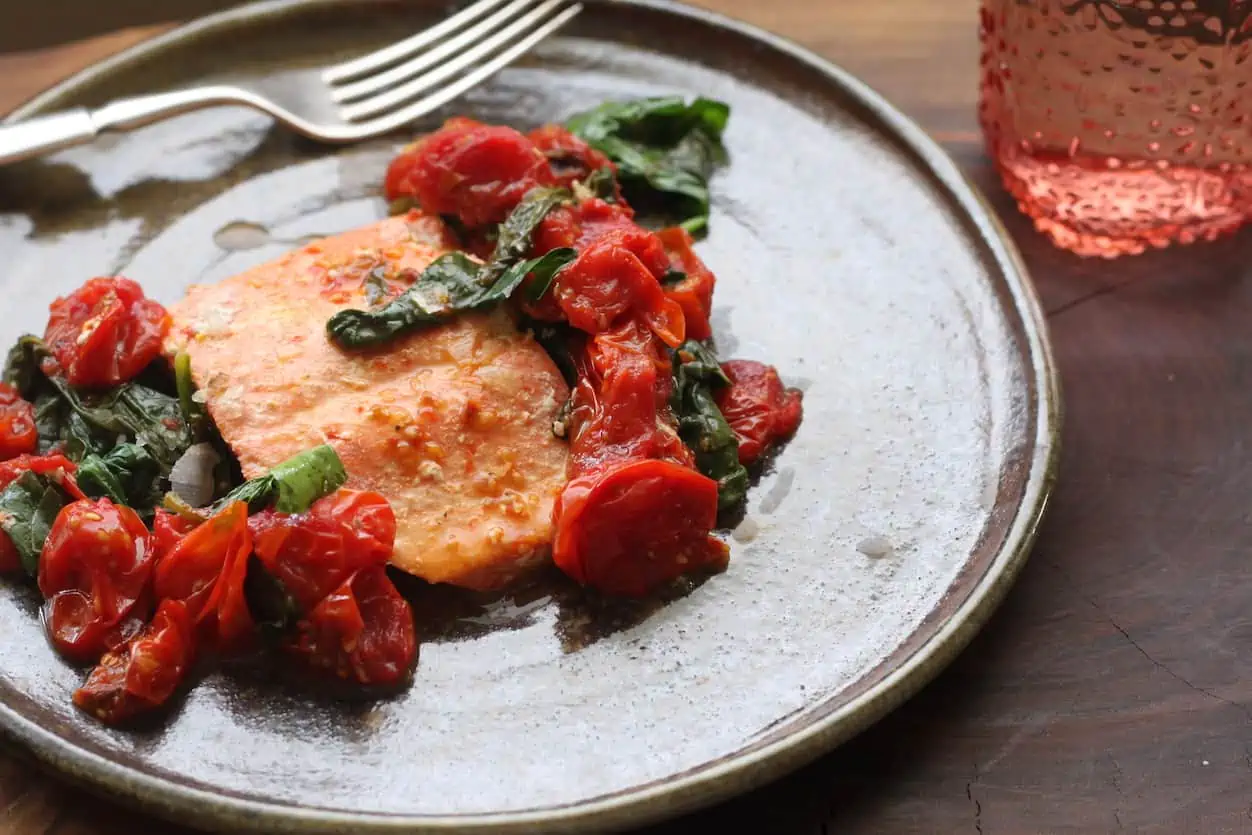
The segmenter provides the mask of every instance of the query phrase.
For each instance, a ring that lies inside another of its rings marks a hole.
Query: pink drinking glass
[[[988,148],[1007,187],[1021,207],[1056,244],[1082,255],[1113,257],[1171,244],[1210,240],[1252,219],[1252,59],[1252,0],[983,0],[980,119]]]

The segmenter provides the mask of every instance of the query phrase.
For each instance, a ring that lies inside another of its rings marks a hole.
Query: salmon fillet
[[[165,346],[170,358],[183,349],[190,355],[193,378],[220,433],[238,457],[246,477],[255,477],[296,453],[329,442],[344,461],[351,487],[376,491],[389,498],[399,522],[393,564],[428,581],[484,590],[500,587],[549,554],[553,533],[552,506],[565,481],[567,447],[551,430],[569,390],[546,352],[501,309],[461,316],[444,325],[412,334],[371,353],[342,352],[325,337],[326,319],[344,307],[367,308],[384,286],[396,293],[451,245],[441,221],[413,214],[319,241],[215,285],[195,286],[171,311],[175,323]]]

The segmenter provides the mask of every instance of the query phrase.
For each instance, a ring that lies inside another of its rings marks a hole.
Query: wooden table
[[[1068,405],[1060,483],[1035,554],[999,613],[956,663],[918,697],[851,744],[783,781],[717,808],[648,831],[655,835],[722,830],[739,823],[761,833],[1107,833],[1252,833],[1252,402],[1252,235],[1113,263],[1087,262],[1052,249],[1018,215],[995,181],[976,134],[976,0],[770,0],[701,0],[704,4],[791,36],[861,75],[938,137],[993,199],[1025,253],[1048,311]],[[157,4],[117,0],[64,22],[28,3],[7,16],[0,48],[37,44],[42,50],[0,56],[0,112],[83,65],[153,33],[156,14],[193,14],[215,5],[212,0]],[[16,761],[0,759],[0,831],[14,835],[174,835],[186,832],[84,796]],[[125,28],[111,34],[54,48],[57,36],[76,37]]]

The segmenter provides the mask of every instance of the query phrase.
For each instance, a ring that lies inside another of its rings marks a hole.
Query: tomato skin
[[[557,184],[546,157],[528,138],[512,128],[484,125],[465,118],[448,121],[440,130],[420,139],[395,158],[388,169],[383,189],[389,201],[408,197],[416,199],[426,213],[457,216],[466,227],[475,228],[502,221],[532,188]]]
[[[183,538],[197,527],[199,523],[162,509],[156,509],[152,527],[155,552],[158,560],[170,552]]]
[[[632,230],[613,230],[605,233],[581,251],[577,258],[557,276],[554,295],[569,324],[593,335],[608,330],[628,315],[642,319],[661,340],[675,348],[685,340],[685,326],[681,306],[664,295],[658,280],[668,270],[669,260],[658,238],[652,233],[637,228]]]
[[[361,569],[324,597],[298,626],[298,635],[288,647],[293,654],[303,659],[312,669],[366,686],[393,686],[404,680],[412,670],[417,654],[417,639],[411,609],[389,579],[383,566]]]
[[[23,567],[19,553],[10,538],[0,531],[0,574],[17,574],[23,572]]]
[[[707,534],[717,523],[717,482],[677,463],[654,460],[636,460],[616,463],[569,481],[559,498],[553,556],[555,563],[576,581],[610,595],[640,597],[693,570],[704,568],[723,569],[727,559],[727,546]]]
[[[114,505],[109,499],[76,501],[61,508],[39,558],[38,586],[45,599],[44,613],[49,636],[57,650],[74,661],[93,660],[109,649],[116,636],[115,629],[134,611],[140,618],[147,612],[136,612],[139,602],[146,599],[154,560],[151,536],[137,514],[128,507]]]
[[[73,478],[76,471],[76,464],[61,454],[56,453],[42,456],[28,455],[21,455],[0,463],[0,490],[27,471],[31,471],[49,478],[55,482],[74,499],[87,499]]]
[[[266,511],[253,517],[249,522],[254,538],[254,551],[267,570],[280,581],[304,612],[308,612],[356,573],[365,568],[385,565],[392,553],[396,530],[395,515],[385,497],[373,492],[342,489],[315,502],[307,514],[289,515]]]
[[[160,304],[145,298],[138,283],[125,278],[92,278],[69,296],[56,299],[50,307],[50,317],[44,338],[62,372],[72,385],[82,387],[109,387],[132,379],[157,357],[171,323],[170,316]]]
[[[668,403],[672,380],[670,362],[660,351],[658,339],[644,326],[635,322],[627,323],[590,340],[576,360],[579,380],[574,389],[569,422],[570,451],[569,472],[572,477],[618,459],[655,458],[693,466],[695,458],[677,435]]]
[[[107,724],[115,725],[161,706],[174,694],[194,661],[194,638],[192,621],[185,604],[177,600],[163,600],[150,624],[137,634],[103,656],[86,681],[73,695],[75,705]]]
[[[247,506],[244,502],[233,502],[185,536],[157,561],[154,577],[154,589],[159,600],[179,600],[186,605],[188,615],[204,639],[225,652],[243,648],[253,636],[254,626],[244,595],[247,562],[253,543],[248,523]]]
[[[617,174],[617,166],[603,153],[595,149],[560,125],[548,124],[533,131],[526,136],[547,158],[556,181],[559,185],[569,188],[576,182],[584,180],[592,173],[605,167]],[[619,183],[615,189],[615,200],[623,202]]]
[[[74,499],[85,499],[86,497],[77,486],[73,475],[76,470],[76,465],[63,455],[57,454],[42,456],[23,454],[5,461],[0,461],[0,491],[24,472],[32,471],[49,477],[57,483]],[[6,534],[0,531],[0,574],[12,574],[24,571],[19,554],[12,542]]]
[[[35,423],[34,405],[23,399],[18,391],[10,385],[0,382],[0,461],[11,459],[20,455],[34,453],[38,443],[38,434]]]
[[[723,370],[731,380],[731,386],[721,390],[715,395],[716,403],[739,440],[739,458],[742,465],[749,466],[759,461],[772,445],[791,437],[796,431],[802,419],[802,393],[796,389],[786,389],[775,369],[762,363],[748,360],[732,360],[722,364]]]
[[[687,339],[708,340],[712,335],[710,320],[715,279],[714,275],[694,251],[694,240],[688,231],[680,227],[661,229],[657,234],[670,257],[672,267],[685,273],[687,278],[665,289],[666,295],[682,307],[687,329]]]

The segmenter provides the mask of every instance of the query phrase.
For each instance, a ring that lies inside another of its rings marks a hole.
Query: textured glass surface
[[[991,155],[1020,206],[1056,243],[1081,254],[1112,256],[1214,237],[1236,228],[1252,214],[1251,128],[1252,0],[984,0],[981,16],[982,56],[980,118]]]

